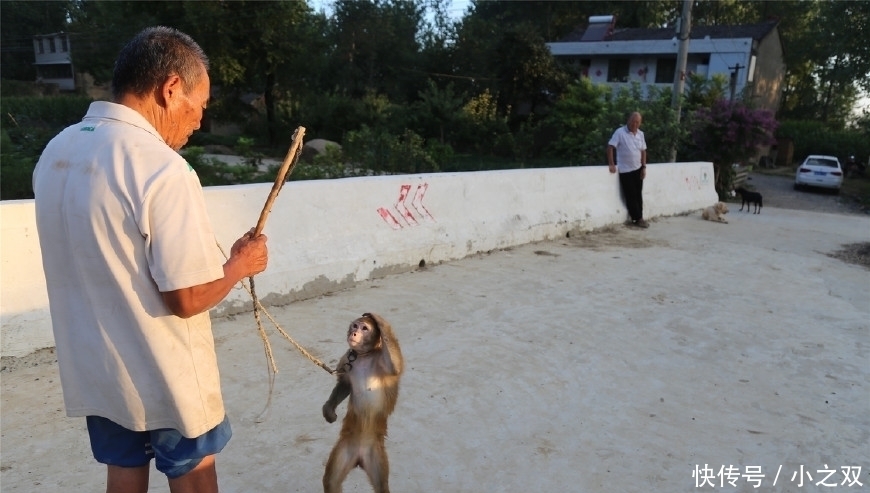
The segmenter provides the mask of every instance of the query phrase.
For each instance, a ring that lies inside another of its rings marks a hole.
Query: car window
[[[833,167],[837,168],[837,161],[828,159],[821,159],[816,158],[812,159],[809,159],[806,164],[809,165],[820,166]]]

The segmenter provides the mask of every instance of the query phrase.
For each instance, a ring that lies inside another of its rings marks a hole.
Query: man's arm
[[[606,151],[608,165],[610,173],[615,173],[616,169],[614,157],[614,153],[615,147],[612,145],[608,145]]]
[[[223,266],[224,277],[208,283],[161,293],[165,304],[174,315],[183,318],[188,318],[211,309],[224,299],[236,283],[245,278],[259,273],[266,269],[268,258],[266,243],[267,237],[262,235],[252,239],[251,233],[247,233],[234,244],[229,258]]]
[[[646,175],[647,152],[647,151],[642,149],[641,154],[641,178],[644,179]]]

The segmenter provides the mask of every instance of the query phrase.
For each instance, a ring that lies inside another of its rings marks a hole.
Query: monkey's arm
[[[328,400],[324,404],[322,408],[322,413],[327,422],[331,423],[337,420],[336,408],[350,393],[352,385],[343,378],[339,376],[339,380],[333,390]]]
[[[352,388],[348,376],[340,373],[337,378],[337,382],[328,399],[322,407],[322,413],[325,419],[330,423],[334,422],[337,418],[335,410],[338,405],[350,394]],[[347,370],[345,365],[348,363],[347,352],[340,360],[337,369],[340,371]]]
[[[382,357],[382,363],[387,371],[391,374],[398,375],[402,373],[403,369],[403,358],[399,343],[389,323],[378,315],[374,314],[367,314],[377,321],[381,334],[381,342],[385,351],[381,351]]]

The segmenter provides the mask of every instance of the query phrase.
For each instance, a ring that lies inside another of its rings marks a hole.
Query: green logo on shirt
[[[92,126],[81,127],[80,131],[94,132],[96,127]]]

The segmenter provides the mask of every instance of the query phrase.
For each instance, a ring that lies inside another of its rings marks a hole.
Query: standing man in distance
[[[648,228],[649,224],[643,219],[643,200],[642,195],[643,181],[646,175],[647,149],[643,131],[639,129],[643,119],[639,112],[634,112],[629,115],[626,125],[617,129],[613,134],[608,144],[606,152],[610,174],[619,172],[620,185],[632,224],[642,228]]]
[[[115,64],[112,81],[113,102],[93,102],[82,122],[66,128],[47,145],[33,173],[37,223],[67,416],[85,416],[94,459],[107,465],[107,492],[144,493],[148,490],[150,458],[167,477],[171,493],[218,492],[215,456],[228,442],[232,433],[224,409],[209,310],[223,300],[237,282],[265,270],[268,258],[265,236],[246,233],[233,244],[229,260],[225,261],[216,244],[197,174],[177,152],[199,126],[209,95],[208,59],[198,44],[187,35],[168,27],[145,28],[122,49]]]

